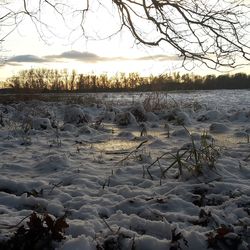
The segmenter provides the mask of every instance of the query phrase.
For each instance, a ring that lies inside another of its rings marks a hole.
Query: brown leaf
[[[28,225],[30,229],[39,229],[44,226],[42,226],[42,221],[37,215],[35,212],[33,212],[30,217],[29,219],[31,219],[27,222],[27,226]]]
[[[47,213],[44,217],[44,220],[50,231],[52,231],[54,226],[54,221],[51,216],[50,217]]]
[[[216,237],[220,238],[224,238],[225,235],[231,232],[231,229],[224,226],[221,227],[216,230],[217,232],[217,233]]]
[[[54,228],[55,231],[58,232],[63,232],[65,228],[67,228],[69,226],[66,222],[64,217],[60,217],[62,218],[58,218],[55,223]]]

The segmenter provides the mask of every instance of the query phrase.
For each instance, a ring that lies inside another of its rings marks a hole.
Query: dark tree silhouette
[[[158,91],[181,90],[214,89],[250,89],[250,75],[243,73],[239,73],[232,75],[221,75],[217,76],[213,75],[208,75],[204,77],[192,74],[186,74],[180,75],[180,73],[164,74],[157,76],[152,75],[148,77],[142,76],[137,73],[130,73],[126,75],[125,73],[120,73],[115,76],[110,77],[106,74],[96,75],[91,75],[77,74],[75,70],[70,73],[64,70],[59,71],[56,69],[37,68],[39,69],[31,69],[22,71],[6,80],[5,86],[15,92],[26,92],[26,91],[39,93],[40,92],[85,92],[126,91]]]
[[[250,15],[249,11],[250,3],[248,0],[138,0],[91,0],[74,1],[66,0],[2,0],[0,3],[0,27],[1,33],[0,42],[3,42],[8,35],[22,22],[27,18],[34,24],[38,33],[42,39],[46,40],[46,32],[54,33],[55,30],[51,28],[50,19],[46,17],[52,13],[64,23],[66,28],[69,20],[72,24],[72,18],[75,18],[76,27],[71,26],[72,32],[78,27],[82,30],[81,35],[88,37],[85,21],[96,9],[96,5],[100,8],[112,9],[112,14],[116,17],[120,18],[120,24],[113,34],[120,32],[125,29],[128,29],[137,42],[150,46],[164,46],[164,44],[170,45],[174,48],[177,55],[183,59],[183,66],[187,66],[187,63],[197,61],[205,65],[210,68],[217,68],[220,66],[226,66],[235,67],[242,63],[249,63],[250,59],[250,45],[249,36],[250,30],[249,23]]]

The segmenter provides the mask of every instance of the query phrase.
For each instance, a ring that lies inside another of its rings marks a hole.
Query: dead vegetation
[[[208,141],[205,136],[201,136],[201,140],[199,145],[196,144],[189,131],[184,127],[187,130],[190,137],[191,143],[186,146],[187,147],[182,147],[176,151],[176,153],[169,152],[165,152],[154,160],[151,164],[146,167],[146,170],[149,176],[153,181],[154,177],[151,173],[151,169],[154,165],[158,164],[161,172],[160,177],[161,179],[166,178],[166,174],[170,169],[175,168],[179,171],[177,176],[182,176],[184,170],[189,170],[187,171],[196,177],[204,173],[204,168],[215,169],[215,163],[220,154],[220,149],[211,142]],[[169,166],[165,167],[165,168],[161,166],[160,160],[163,158],[169,162],[171,162]]]
[[[51,250],[55,249],[54,241],[61,242],[64,238],[64,231],[68,226],[65,220],[65,217],[62,217],[55,219],[49,214],[44,214],[40,215],[35,212],[33,212],[28,218],[26,225],[23,224],[19,226],[19,224],[13,227],[18,227],[13,235],[7,240],[0,242],[0,250],[30,250],[28,249],[36,250],[45,250],[43,249]]]

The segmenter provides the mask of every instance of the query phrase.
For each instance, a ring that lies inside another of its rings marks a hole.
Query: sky
[[[54,68],[71,70],[75,68],[78,73],[92,73],[97,74],[101,73],[114,74],[118,72],[133,72],[137,71],[144,75],[168,73],[176,71],[183,72],[190,72],[184,70],[181,66],[183,61],[170,46],[152,48],[137,44],[129,32],[125,30],[110,38],[106,38],[119,28],[119,18],[113,6],[107,4],[106,9],[98,5],[92,7],[94,11],[87,13],[86,21],[84,27],[88,37],[82,37],[82,30],[77,29],[80,16],[75,15],[74,18],[65,11],[65,16],[66,20],[64,20],[49,8],[45,7],[41,15],[42,20],[50,25],[48,29],[40,25],[35,25],[27,16],[10,35],[6,37],[2,45],[0,53],[1,57],[5,58],[5,62],[0,65],[0,80],[3,80],[24,69],[37,68]],[[221,72],[209,70],[198,65],[191,71],[196,74],[218,74]],[[250,65],[229,72],[245,72],[250,73]],[[12,8],[22,8],[21,1],[13,1]],[[9,27],[4,27],[0,22],[0,32],[3,34],[8,32]],[[82,8],[83,0],[73,0],[72,3]],[[31,4],[38,1],[29,1],[26,3]],[[33,5],[27,5],[32,9]],[[0,0],[1,3],[6,0]]]

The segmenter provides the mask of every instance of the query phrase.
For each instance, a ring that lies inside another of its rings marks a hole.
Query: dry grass
[[[190,138],[191,142],[188,148],[184,148],[182,147],[175,152],[177,153],[165,152],[160,156],[148,166],[145,168],[151,180],[155,179],[151,173],[151,169],[154,165],[158,164],[160,166],[161,174],[161,179],[165,179],[167,173],[170,169],[175,168],[178,170],[178,176],[182,176],[184,169],[188,170],[192,175],[196,177],[205,173],[204,169],[208,168],[212,171],[215,167],[215,163],[220,155],[220,151],[218,147],[214,145],[213,141],[211,142],[207,140],[205,136],[202,135],[200,145],[198,146],[196,145],[192,136],[188,130],[184,127],[188,131]],[[161,166],[160,161],[163,158],[169,162],[171,164],[165,168]]]

